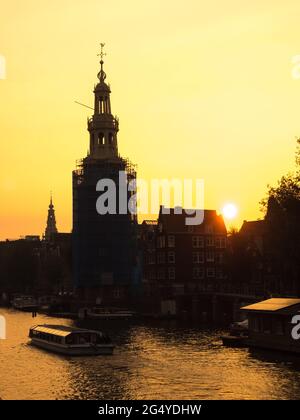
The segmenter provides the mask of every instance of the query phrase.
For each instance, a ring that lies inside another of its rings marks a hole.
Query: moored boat
[[[31,339],[31,344],[49,351],[66,355],[74,356],[79,355],[109,355],[113,353],[114,347],[109,337],[101,332],[93,330],[83,329],[60,325],[37,325],[30,328],[29,335]]]
[[[246,319],[242,321],[233,322],[230,326],[230,334],[233,335],[239,335],[243,334],[244,335],[248,335],[249,333],[249,323],[248,319]]]
[[[240,348],[243,347],[247,347],[247,341],[249,333],[248,326],[248,320],[243,320],[245,321],[231,323],[230,327],[229,334],[221,336],[221,340],[222,340],[224,346],[231,347],[236,347]]]
[[[78,315],[79,319],[102,320],[121,320],[126,321],[133,318],[136,314],[134,312],[126,309],[112,308],[96,307],[91,308],[80,308]]]
[[[18,310],[30,312],[31,311],[36,311],[38,308],[38,303],[36,299],[32,296],[18,296],[13,299],[12,304],[13,308],[17,309]]]
[[[246,343],[251,347],[279,351],[283,351],[300,354],[300,338],[298,335],[298,318],[300,311],[300,298],[290,298],[282,297],[280,298],[272,298],[242,307],[241,310],[246,313],[249,320],[249,337]]]
[[[240,336],[227,335],[223,335],[225,336],[221,336],[222,341],[224,346],[231,347],[236,347],[238,348],[247,347],[247,336],[239,335]]]

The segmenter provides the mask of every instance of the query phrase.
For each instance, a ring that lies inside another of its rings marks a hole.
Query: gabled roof
[[[256,220],[254,221],[244,221],[239,233],[243,235],[257,236],[261,236],[265,234],[266,226],[265,220]]]
[[[285,309],[290,308],[296,305],[300,305],[300,299],[284,298],[272,298],[259,302],[241,308],[241,310],[250,311],[276,312]]]
[[[186,219],[191,218],[195,216],[195,214],[186,213],[186,211],[191,212],[196,210],[182,209],[181,215],[174,212],[181,208],[166,208],[161,205],[158,220],[163,226],[164,231],[169,232],[192,232],[188,229],[189,225],[186,224]],[[198,209],[198,211],[203,211],[204,215],[203,222],[197,225],[192,225],[194,233],[205,233],[205,227],[209,225],[213,227],[213,234],[219,234],[226,235],[227,233],[226,227],[222,216],[217,214],[216,210],[202,210]]]

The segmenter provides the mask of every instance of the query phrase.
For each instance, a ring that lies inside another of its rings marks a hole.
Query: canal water
[[[260,351],[251,352],[247,349],[233,349],[222,347],[219,337],[222,331],[188,327],[173,322],[125,326],[117,326],[110,328],[112,337],[117,346],[113,356],[82,357],[66,357],[52,354],[28,345],[28,330],[31,325],[39,323],[64,324],[72,325],[73,321],[39,315],[33,320],[30,314],[0,308],[0,314],[5,316],[7,325],[7,339],[0,341],[0,398],[5,399],[300,399],[300,357],[284,356],[270,352]]]

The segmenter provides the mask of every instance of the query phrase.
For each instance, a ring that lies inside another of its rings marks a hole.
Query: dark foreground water
[[[114,356],[106,356],[73,358],[60,356],[29,346],[27,336],[29,327],[36,323],[72,324],[72,321],[42,316],[32,319],[31,314],[0,309],[0,314],[6,316],[7,328],[7,340],[0,340],[0,398],[5,399],[300,399],[300,357],[296,357],[277,355],[270,352],[250,352],[246,349],[232,349],[222,347],[219,338],[221,332],[179,326],[173,323],[117,327],[113,329],[111,335],[117,345]]]

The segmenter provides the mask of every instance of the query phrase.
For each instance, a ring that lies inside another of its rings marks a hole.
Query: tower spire
[[[103,69],[104,60],[103,59],[106,54],[104,50],[105,43],[100,44],[101,49],[99,55],[101,68],[97,76],[99,80],[98,84],[94,88],[94,113],[92,117],[88,119],[88,130],[90,134],[90,146],[88,158],[90,157],[96,159],[117,158],[118,154],[117,133],[119,129],[119,125],[117,117],[113,116],[111,108],[110,93],[111,93],[110,86],[105,82],[106,74]]]
[[[106,74],[103,69],[103,65],[104,63],[103,59],[106,54],[103,50],[104,50],[105,43],[100,43],[100,47],[101,49],[99,54],[96,55],[100,56],[100,63],[101,67],[100,71],[97,76],[100,82],[100,83],[104,83],[104,82],[106,78]]]

